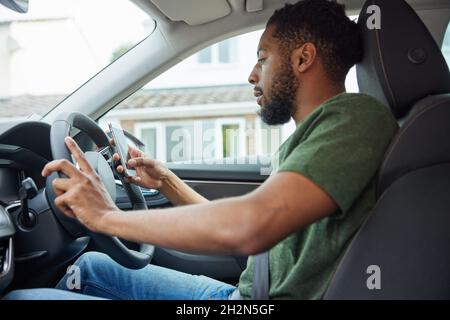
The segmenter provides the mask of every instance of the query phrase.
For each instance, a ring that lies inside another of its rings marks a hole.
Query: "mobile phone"
[[[115,145],[115,152],[119,153],[120,159],[120,163],[124,169],[123,176],[127,177],[136,175],[136,171],[128,168],[127,164],[128,156],[128,144],[122,128],[118,125],[109,123],[109,129],[112,135]]]

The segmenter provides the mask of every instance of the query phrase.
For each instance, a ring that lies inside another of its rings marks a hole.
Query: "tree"
[[[112,56],[111,54],[110,62],[112,62],[114,61],[128,51],[133,45],[132,43],[127,43],[121,45],[113,51]]]

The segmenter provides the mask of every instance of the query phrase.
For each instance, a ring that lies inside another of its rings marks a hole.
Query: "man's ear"
[[[316,55],[317,53],[316,48],[314,44],[309,42],[304,44],[300,47],[294,50],[292,55],[294,71],[299,73],[303,73],[309,69],[314,63],[316,59]]]

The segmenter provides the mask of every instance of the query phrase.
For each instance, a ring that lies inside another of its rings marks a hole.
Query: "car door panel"
[[[268,177],[260,174],[260,167],[256,165],[193,165],[189,164],[181,165],[168,164],[169,168],[179,177],[195,190],[206,198],[211,200],[242,195],[252,191],[260,185]],[[188,273],[203,275],[207,276],[234,284],[237,283],[239,277],[246,266],[247,257],[239,256],[219,256],[191,254],[164,248],[156,248],[153,260],[155,264]]]

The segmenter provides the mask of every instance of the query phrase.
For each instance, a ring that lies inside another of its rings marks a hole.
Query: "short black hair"
[[[294,4],[286,4],[283,8],[276,10],[269,20],[267,26],[274,26],[275,30],[272,36],[280,41],[280,47],[289,53],[296,48],[301,47],[304,43],[311,42],[316,46],[318,56],[321,60],[328,78],[337,83],[343,82],[350,68],[361,60],[363,52],[362,45],[361,32],[358,25],[347,17],[345,13],[345,6],[334,1],[324,0],[301,0]]]

